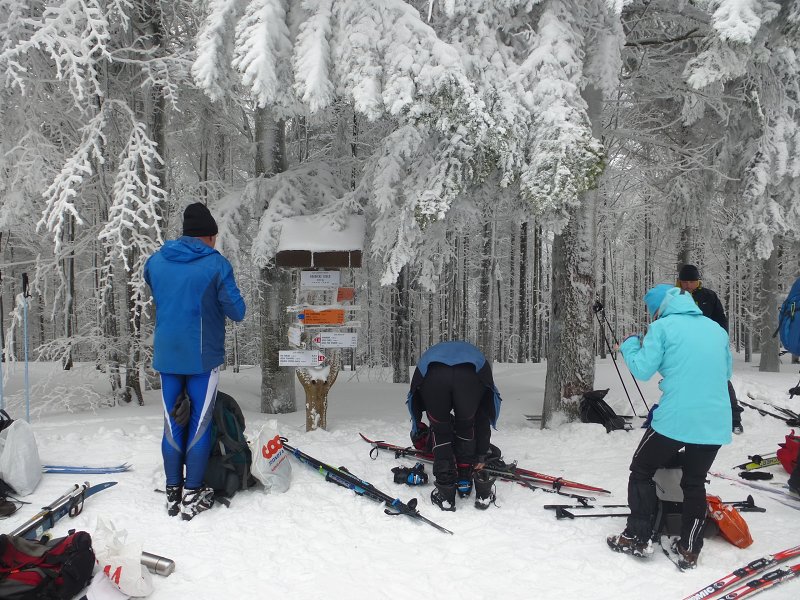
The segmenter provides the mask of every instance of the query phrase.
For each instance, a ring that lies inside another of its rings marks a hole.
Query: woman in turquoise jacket
[[[674,461],[679,451],[683,449],[683,474],[681,484],[684,495],[681,538],[675,543],[679,566],[683,569],[695,567],[702,545],[706,511],[705,479],[721,445],[731,442],[731,409],[727,386],[732,370],[732,360],[727,332],[715,322],[705,317],[689,294],[669,284],[660,284],[648,291],[643,299],[653,320],[645,337],[629,336],[619,348],[632,374],[638,379],[648,380],[658,371],[662,377],[659,386],[663,396],[651,412],[651,421],[631,461],[628,496],[631,513],[623,534],[608,537],[608,544],[615,551],[644,556],[652,552],[651,539],[657,501],[653,476],[657,469]]]

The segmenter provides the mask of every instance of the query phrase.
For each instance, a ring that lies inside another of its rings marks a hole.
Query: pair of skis
[[[490,463],[484,466],[483,471],[491,475],[507,481],[511,481],[534,491],[539,490],[550,493],[555,493],[565,497],[573,498],[582,504],[587,504],[596,498],[562,491],[563,488],[601,493],[610,493],[607,489],[576,482],[518,467],[514,463],[508,464]],[[433,454],[413,447],[404,447],[388,443],[381,440],[373,440],[359,433],[362,439],[373,446],[371,453],[383,450],[393,453],[396,458],[408,457],[429,463],[433,463]],[[549,483],[549,487],[542,486]]]
[[[709,471],[710,475],[733,482],[739,485],[744,486],[770,494],[773,500],[795,509],[800,510],[800,497],[793,494],[788,491],[788,485],[782,485],[781,487],[759,484],[751,481],[735,478],[720,472]]]
[[[800,545],[774,554],[759,558],[735,570],[683,599],[684,600],[705,600],[713,598],[720,600],[737,600],[741,598],[748,598],[757,593],[773,587],[790,579],[800,576],[800,562],[791,565],[764,573],[767,569],[796,557],[800,556]],[[731,590],[723,596],[717,595],[726,590]],[[746,580],[762,573],[764,574],[754,579]],[[735,585],[744,582],[741,586],[731,589]]]
[[[418,502],[415,498],[406,503],[379,490],[370,483],[363,480],[354,475],[344,467],[333,467],[318,460],[288,444],[286,438],[281,438],[283,447],[300,461],[306,464],[324,476],[327,481],[351,490],[357,494],[385,504],[386,508],[384,512],[391,516],[402,514],[428,524],[444,533],[453,534],[453,532],[424,517],[416,508]]]
[[[85,499],[116,484],[115,480],[91,486],[88,482],[74,485],[70,489],[47,506],[43,507],[40,512],[11,532],[10,535],[22,537],[29,540],[39,540],[45,532],[53,527],[57,521],[66,516],[74,517],[81,513]]]

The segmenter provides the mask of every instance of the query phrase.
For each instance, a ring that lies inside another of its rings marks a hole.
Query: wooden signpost
[[[306,431],[327,427],[328,393],[336,380],[340,369],[340,348],[356,348],[358,337],[356,333],[346,330],[358,325],[354,320],[346,321],[346,313],[355,311],[355,287],[342,287],[342,269],[360,268],[366,224],[363,216],[349,217],[346,227],[340,230],[330,228],[327,221],[308,216],[290,218],[283,221],[276,259],[276,266],[302,269],[296,279],[296,296],[298,304],[287,308],[287,312],[295,313],[295,322],[287,331],[288,343],[294,349],[279,351],[279,366],[293,367],[306,395]]]

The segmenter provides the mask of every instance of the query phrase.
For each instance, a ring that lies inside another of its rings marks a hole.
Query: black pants
[[[732,413],[732,426],[734,427],[741,426],[741,413],[743,412],[743,408],[739,405],[736,394],[731,382],[728,380],[728,390]]]
[[[448,485],[456,482],[456,461],[468,463],[474,461],[476,452],[475,425],[475,417],[486,389],[480,380],[473,364],[462,364],[451,366],[440,363],[431,363],[420,389],[421,397],[430,422],[433,439],[433,473],[438,483]]]
[[[705,479],[720,447],[719,445],[687,444],[664,436],[648,427],[634,455],[631,464],[628,491],[628,502],[631,510],[626,529],[627,533],[640,539],[646,539],[651,536],[657,508],[657,497],[653,477],[657,469],[673,462],[680,448],[685,448],[681,486],[684,495],[681,532],[681,546],[692,552],[699,552],[703,544],[703,533],[707,509],[705,485]]]

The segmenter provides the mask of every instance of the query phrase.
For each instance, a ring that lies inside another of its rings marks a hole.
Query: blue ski
[[[117,484],[116,480],[93,485],[87,482],[80,485],[75,485],[49,505],[42,508],[40,512],[14,530],[9,535],[19,536],[31,540],[39,539],[45,532],[53,527],[57,521],[67,515],[74,517],[82,512],[84,500],[88,497]]]
[[[104,474],[125,472],[131,470],[132,464],[124,463],[119,465],[103,466],[84,466],[62,465],[53,465],[49,464],[41,466],[44,473],[69,474]]]

